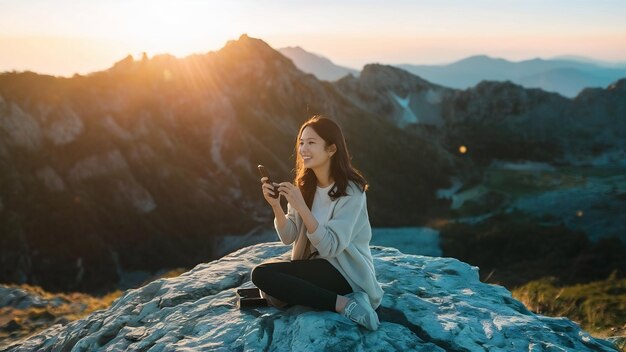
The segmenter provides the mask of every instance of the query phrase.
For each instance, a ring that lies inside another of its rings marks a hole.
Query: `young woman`
[[[321,310],[335,311],[371,330],[376,330],[380,324],[375,310],[381,303],[383,291],[377,280],[369,245],[371,230],[366,203],[367,182],[358,170],[352,167],[349,154],[342,131],[333,120],[315,115],[301,126],[296,142],[296,175],[294,184],[287,182],[268,184],[265,177],[261,178],[263,195],[275,212],[274,225],[281,240],[286,245],[293,244],[291,261],[267,262],[256,266],[251,273],[251,280],[262,292],[269,302],[276,306],[301,305]],[[288,200],[288,210],[286,215],[280,204],[280,195]],[[279,197],[273,199],[274,185],[278,187]]]

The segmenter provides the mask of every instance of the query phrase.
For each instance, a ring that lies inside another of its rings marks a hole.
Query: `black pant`
[[[257,266],[252,270],[251,277],[252,282],[260,289],[271,296],[292,305],[301,305],[323,310],[335,311],[336,295],[344,295],[352,292],[352,288],[339,271],[325,259],[318,258],[309,260],[281,261],[266,262]]]

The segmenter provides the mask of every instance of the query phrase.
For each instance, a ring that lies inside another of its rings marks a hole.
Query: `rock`
[[[50,305],[56,306],[59,304],[51,300],[46,299],[40,295],[31,293],[19,287],[12,287],[0,285],[0,308],[6,308],[8,307],[18,309],[27,309],[32,307],[41,308]]]
[[[65,191],[66,187],[65,183],[56,171],[51,167],[51,166],[47,165],[35,171],[37,176],[44,184],[46,188],[50,191],[56,192]]]
[[[314,310],[303,306],[294,306],[288,309],[263,307],[240,310],[236,308],[236,288],[250,285],[249,274],[253,266],[270,259],[288,259],[290,247],[274,242],[246,247],[218,260],[197,266],[192,270],[174,278],[156,280],[141,288],[127,291],[107,309],[95,312],[86,318],[62,326],[56,325],[9,347],[7,351],[105,350],[109,351],[150,350],[166,351],[183,349],[221,351],[243,350],[247,351],[268,350],[368,350],[473,351],[478,350],[501,351],[529,351],[552,350],[585,351],[617,351],[616,347],[610,342],[592,337],[569,319],[547,317],[531,313],[503,287],[479,282],[478,268],[452,258],[406,255],[393,248],[372,247],[378,279],[386,293],[378,312],[382,326],[376,331],[368,331],[335,312]]]
[[[142,213],[148,213],[155,209],[157,205],[152,196],[145,188],[134,179],[130,178],[125,180],[120,180],[116,182],[118,192],[114,198],[119,199],[123,202],[128,202],[138,211]]]
[[[11,319],[3,328],[3,330],[10,332],[12,332],[20,330],[22,327],[15,319]]]
[[[4,347],[36,332],[47,328],[56,323],[63,323],[64,319],[57,318],[57,314],[63,314],[74,316],[77,314],[81,314],[84,308],[80,309],[64,295],[56,296],[45,292],[39,288],[24,286],[20,287],[0,285],[0,349],[2,352]],[[77,297],[72,295],[71,300]]]
[[[612,91],[618,91],[624,93],[626,92],[626,78],[618,80],[617,81],[611,84],[607,87],[607,90]]]
[[[353,102],[357,102],[366,109],[402,128],[414,124],[422,124],[442,126],[443,122],[441,110],[444,97],[453,93],[453,90],[433,84],[396,67],[377,64],[369,64],[364,66],[363,70],[358,78],[347,76],[334,83],[340,92],[345,95]]]
[[[102,126],[112,135],[122,140],[127,141],[133,140],[134,135],[127,130],[119,126],[113,117],[109,113],[102,121]]]
[[[125,338],[130,341],[138,341],[142,339],[145,335],[147,331],[148,330],[144,327],[138,327],[134,329],[133,329],[125,335]]]
[[[17,146],[32,150],[37,150],[41,147],[42,141],[42,132],[41,127],[36,119],[30,114],[24,111],[21,107],[16,104],[11,104],[5,108],[7,113],[0,113],[0,131],[3,131],[9,138],[8,142]]]
[[[78,162],[68,171],[69,179],[75,182],[79,182],[85,180],[95,177],[109,175],[117,171],[129,169],[129,165],[122,154],[119,149],[115,149],[106,153],[106,154],[93,155]]]
[[[73,142],[84,130],[84,125],[82,119],[70,107],[66,107],[58,112],[58,116],[45,130],[46,137],[55,145],[64,145]]]

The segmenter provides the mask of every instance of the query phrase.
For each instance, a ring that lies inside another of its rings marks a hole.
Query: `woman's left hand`
[[[283,195],[294,209],[299,213],[305,208],[307,208],[306,202],[304,201],[303,197],[299,188],[293,184],[289,182],[281,182],[278,187],[279,193]]]

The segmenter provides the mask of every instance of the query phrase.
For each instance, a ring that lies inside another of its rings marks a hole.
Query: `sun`
[[[178,56],[187,55],[194,52],[206,52],[210,48],[221,47],[228,39],[237,37],[236,20],[237,10],[233,2],[204,1],[131,0],[124,3],[123,12],[119,14],[120,18],[119,24],[111,24],[120,26],[114,30],[122,37],[120,39],[151,55],[163,53],[168,53]]]

